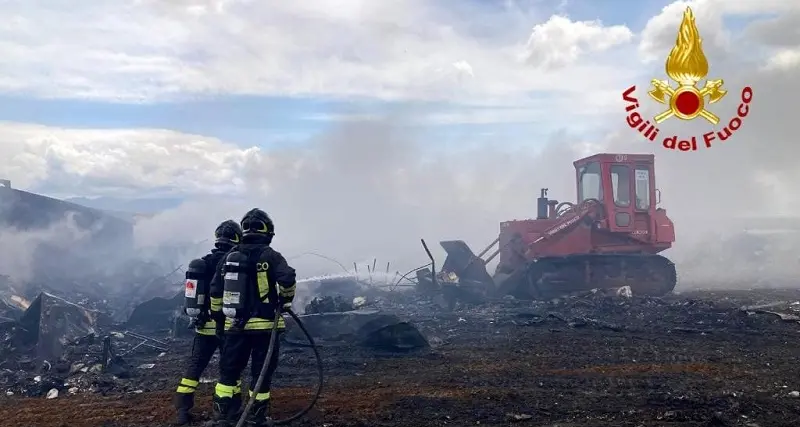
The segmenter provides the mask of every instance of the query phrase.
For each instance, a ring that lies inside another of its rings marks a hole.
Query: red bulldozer
[[[660,192],[655,186],[654,156],[641,154],[596,154],[574,162],[577,185],[577,203],[547,199],[547,189],[543,188],[539,197],[537,218],[501,222],[499,237],[477,255],[461,240],[439,242],[448,255],[440,272],[435,274],[435,262],[423,239],[423,245],[431,260],[431,269],[425,268],[417,271],[418,287],[422,292],[442,292],[453,305],[458,298],[472,299],[510,295],[520,299],[547,299],[570,293],[590,290],[629,287],[634,295],[660,296],[671,292],[676,285],[677,277],[674,263],[657,253],[670,248],[675,240],[674,227],[665,210],[656,206],[660,204]],[[493,277],[488,274],[486,265],[499,255],[499,260]],[[498,248],[484,258],[493,248]]]

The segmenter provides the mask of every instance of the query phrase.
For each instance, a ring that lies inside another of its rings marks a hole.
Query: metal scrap
[[[800,324],[800,301],[788,302],[790,301],[780,301],[770,303],[751,306],[745,306],[739,309],[749,315],[764,314],[776,317],[781,320],[787,322],[795,322]]]
[[[166,352],[169,348],[169,344],[163,341],[150,337],[143,335],[130,331],[126,331],[122,334],[125,336],[129,336],[134,338],[140,340],[140,342],[121,355],[123,356],[127,355],[131,353],[142,346],[150,348],[157,350],[161,352]]]

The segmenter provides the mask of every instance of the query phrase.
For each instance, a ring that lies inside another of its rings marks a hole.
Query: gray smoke
[[[11,228],[0,228],[0,275],[10,277],[19,281],[28,281],[36,278],[36,264],[37,254],[56,251],[67,255],[75,245],[86,240],[91,233],[92,229],[84,229],[76,225],[73,215],[67,214],[64,219],[50,224],[47,228],[29,231],[21,231]],[[64,270],[69,270],[68,264],[62,264],[55,275],[63,274]]]
[[[742,237],[743,231],[778,227],[762,217],[796,216],[800,203],[795,187],[800,178],[797,165],[798,151],[789,114],[798,85],[791,70],[768,69],[752,65],[724,76],[729,95],[710,108],[723,119],[717,130],[736,114],[742,87],[751,86],[755,94],[750,113],[730,140],[693,152],[676,152],[644,139],[626,126],[620,87],[619,129],[597,140],[585,140],[564,130],[532,148],[504,149],[501,143],[442,154],[426,149],[437,142],[407,126],[410,115],[344,123],[300,148],[288,148],[262,153],[252,157],[245,170],[247,194],[255,195],[243,200],[219,200],[201,209],[187,205],[152,220],[202,224],[195,239],[211,232],[215,223],[229,217],[237,219],[250,207],[260,206],[275,218],[278,234],[274,245],[287,254],[315,251],[335,258],[346,265],[360,259],[390,260],[399,270],[428,262],[418,239],[427,238],[440,260],[443,254],[435,241],[462,238],[477,250],[496,236],[500,220],[532,218],[540,186],[550,188],[550,196],[562,200],[575,200],[573,160],[596,151],[656,154],[657,185],[662,193],[662,206],[676,223],[677,243],[666,254],[678,262],[682,283],[721,287],[735,279],[738,287],[757,283],[784,283],[799,274],[800,241],[796,233],[769,234],[751,238]],[[715,127],[701,121],[688,123],[673,119],[661,125],[661,135],[701,136]],[[297,261],[303,276],[339,270],[329,262],[311,257]],[[645,100],[648,79],[642,79],[636,94]],[[659,111],[654,107],[642,107],[649,116]],[[652,69],[655,77],[663,73],[659,64]]]
[[[707,46],[712,65],[710,78],[723,78],[729,95],[709,108],[722,118],[718,131],[735,113],[741,88],[750,85],[755,93],[750,112],[737,132],[727,141],[693,152],[670,151],[639,136],[626,125],[620,86],[618,112],[608,112],[611,122],[591,132],[562,129],[545,141],[532,141],[529,147],[505,147],[502,140],[482,145],[465,132],[462,149],[445,153],[431,149],[442,142],[411,125],[426,112],[387,113],[368,120],[346,121],[302,144],[265,151],[252,148],[240,168],[242,196],[199,198],[137,223],[134,231],[138,250],[168,246],[193,248],[156,255],[166,265],[186,262],[187,258],[208,249],[215,225],[228,218],[238,220],[246,210],[257,206],[271,213],[278,228],[274,246],[288,257],[308,252],[324,254],[347,266],[356,261],[379,259],[379,265],[391,260],[393,270],[405,270],[428,262],[418,239],[426,237],[439,261],[444,259],[436,241],[461,238],[477,250],[497,236],[500,220],[532,218],[540,187],[549,187],[551,196],[560,200],[575,200],[573,160],[598,151],[656,154],[656,182],[662,193],[662,205],[676,224],[677,243],[665,254],[678,262],[681,283],[714,286],[782,283],[797,277],[800,246],[797,233],[763,234],[756,237],[743,235],[745,229],[774,228],[764,217],[798,216],[800,171],[792,115],[798,89],[798,64],[772,67],[760,56],[747,56],[751,50],[733,51],[757,43],[767,47],[786,40],[773,34],[786,25],[762,26],[746,32],[726,48]],[[665,78],[662,63],[656,63],[633,83],[647,118],[660,111],[646,98],[650,78]],[[672,119],[661,125],[661,135],[700,136],[714,127],[701,120],[686,122]],[[302,277],[340,271],[336,263],[308,255],[292,260]],[[675,32],[664,33],[666,47],[674,43]]]

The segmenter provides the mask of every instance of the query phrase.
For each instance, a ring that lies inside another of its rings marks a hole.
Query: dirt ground
[[[701,426],[798,427],[800,418],[800,384],[800,324],[773,315],[742,310],[740,306],[782,301],[789,303],[800,300],[800,291],[698,292],[661,299],[629,299],[614,297],[576,298],[547,303],[505,301],[438,314],[406,306],[397,307],[428,337],[432,349],[411,354],[377,354],[368,350],[336,347],[323,349],[326,374],[323,395],[311,413],[295,425],[387,427],[474,426]],[[172,420],[171,393],[181,373],[180,360],[188,347],[164,359],[152,373],[148,389],[163,390],[121,394],[85,394],[52,399],[11,397],[0,400],[0,424],[5,427],[108,427],[167,426]],[[284,348],[274,396],[274,416],[283,417],[303,407],[314,385],[314,365],[309,349]],[[200,421],[208,420],[212,383],[201,385],[195,412]]]

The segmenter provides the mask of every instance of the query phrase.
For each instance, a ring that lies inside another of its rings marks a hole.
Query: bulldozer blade
[[[494,280],[498,295],[514,295],[525,280],[525,268],[519,269],[510,273],[498,273],[494,276]]]
[[[452,272],[459,278],[459,285],[476,286],[489,290],[494,290],[495,286],[494,281],[487,271],[485,262],[481,258],[477,257],[465,242],[461,240],[454,240],[452,241],[441,241],[440,244],[447,254],[447,256],[441,270],[446,275]]]

